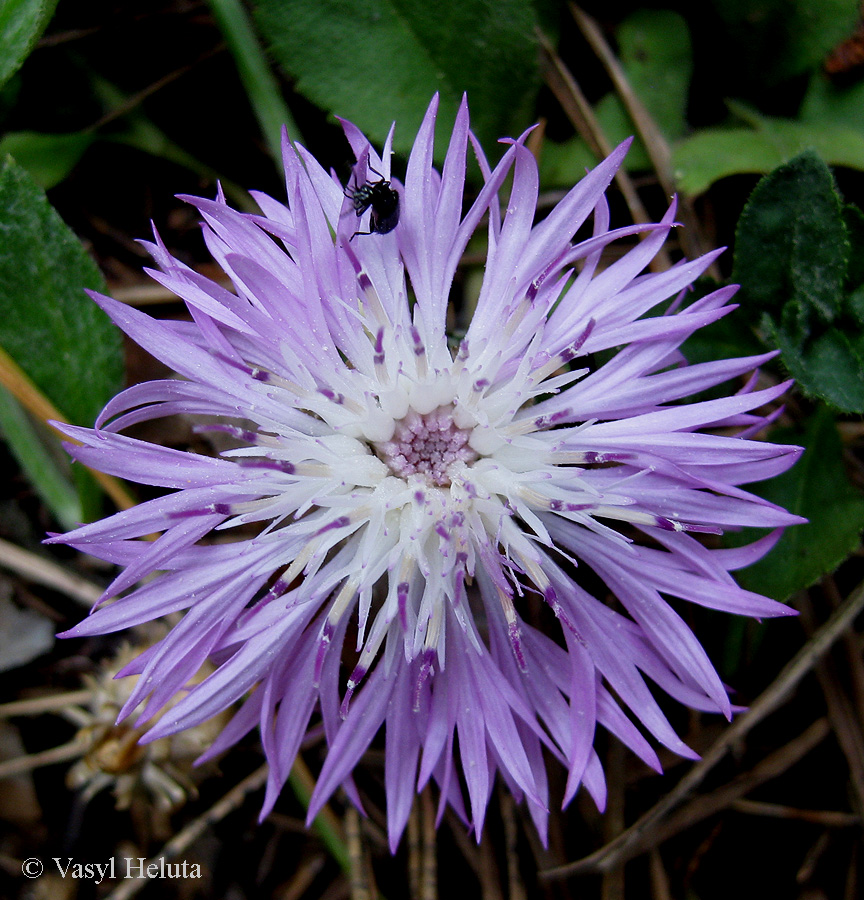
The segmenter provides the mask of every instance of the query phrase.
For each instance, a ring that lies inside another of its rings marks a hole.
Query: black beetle
[[[351,189],[346,189],[345,194],[352,199],[355,212],[358,218],[371,206],[369,232],[355,232],[351,239],[359,234],[387,234],[395,228],[399,220],[399,193],[391,187],[391,181],[385,180],[382,174],[370,166],[370,171],[379,176],[380,180],[373,182],[368,181]]]

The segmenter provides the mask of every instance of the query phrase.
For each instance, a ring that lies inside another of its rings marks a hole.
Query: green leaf
[[[812,77],[799,111],[799,119],[804,123],[821,126],[844,126],[864,134],[864,119],[861,112],[864,107],[864,80],[850,85],[836,84],[821,72],[817,72]]]
[[[568,189],[584,177],[586,170],[595,167],[598,161],[581,138],[574,137],[566,141],[560,142],[543,140],[539,161],[540,183],[543,189],[548,190],[553,188],[564,187]]]
[[[10,156],[23,168],[27,170],[37,183],[44,189],[51,188],[66,178],[95,138],[94,134],[81,132],[64,134],[50,134],[31,132],[13,132],[5,135],[0,142],[0,160]]]
[[[70,478],[68,460],[57,460],[51,453],[50,444],[39,435],[25,412],[14,398],[0,387],[0,433],[15,456],[24,472],[40,497],[64,529],[75,528],[83,519],[82,508]],[[55,439],[51,438],[54,448],[59,449]]]
[[[686,23],[680,15],[670,11],[642,10],[634,13],[623,22],[617,32],[619,59],[632,88],[667,139],[671,140],[685,133],[687,126],[685,115],[692,68],[692,58],[689,34]],[[585,167],[593,167],[598,161],[581,138],[575,138],[565,144],[556,145],[549,149],[549,141],[544,146],[541,161],[541,180],[544,186],[569,186],[584,176]],[[610,145],[616,146],[625,139],[636,134],[636,128],[618,95],[611,91],[598,101],[594,111],[601,129]],[[643,171],[654,167],[642,142],[637,135],[623,163],[628,171]]]
[[[812,340],[803,341],[791,336],[784,329],[778,329],[773,332],[774,343],[781,349],[784,364],[796,381],[799,388],[809,395],[820,398],[839,410],[852,413],[864,412],[864,355],[862,351],[860,334],[856,337],[833,327]]]
[[[850,245],[849,263],[846,275],[846,285],[848,289],[854,290],[864,285],[864,213],[856,205],[849,204],[844,207],[843,216]]]
[[[775,7],[782,21],[783,29],[783,39],[775,74],[778,79],[797,75],[820,65],[827,54],[836,44],[850,36],[858,20],[859,10],[859,0],[784,0],[775,0]]]
[[[57,0],[3,0],[0,4],[0,87],[4,84],[21,66],[45,28],[54,12]]]
[[[349,118],[373,140],[382,142],[393,120],[398,123],[394,146],[401,154],[408,150],[433,92],[441,92],[439,120],[444,128],[451,126],[463,92],[467,92],[472,111],[472,128],[489,150],[499,137],[521,131],[530,116],[539,81],[534,31],[536,20],[531,0],[441,0],[435,3],[418,3],[406,0],[256,0],[255,7],[257,25],[270,43],[273,56],[295,81],[297,89],[321,108]]]
[[[644,171],[652,168],[651,160],[640,137],[636,132],[635,126],[619,97],[614,93],[608,93],[599,100],[595,108],[595,112],[598,123],[610,146],[615,147],[630,136],[635,137],[624,161],[624,167],[629,171]],[[592,167],[598,162],[595,158]]]
[[[849,295],[848,302],[849,309],[854,318],[859,325],[864,325],[864,284]]]
[[[692,52],[688,27],[682,16],[669,10],[644,10],[633,13],[622,23],[617,32],[620,61],[634,90],[665,136],[670,139],[683,135],[686,130],[686,111],[692,68]]]
[[[52,403],[72,422],[90,426],[103,405],[122,386],[123,374],[122,340],[119,331],[84,293],[84,288],[105,289],[102,276],[77,239],[46,200],[43,192],[21,168],[8,161],[0,171],[0,344]]]
[[[843,124],[828,123],[824,124],[760,117],[758,128],[713,128],[704,129],[672,146],[672,161],[676,179],[681,190],[693,196],[700,194],[722,178],[739,174],[761,174],[769,172],[801,152],[811,148],[830,164],[864,171],[864,132]]]
[[[784,443],[802,443],[806,452],[791,470],[756,487],[758,493],[766,499],[808,519],[809,523],[788,528],[775,549],[762,560],[737,574],[737,579],[743,587],[782,600],[811,585],[821,577],[835,570],[860,545],[860,533],[864,525],[864,496],[850,485],[844,472],[841,443],[833,416],[823,407],[813,418],[804,436],[788,432],[772,433],[772,440]],[[727,543],[738,546],[752,539],[750,534],[727,535]]]
[[[864,412],[864,319],[856,293],[847,299],[848,274],[857,272],[861,262],[852,258],[847,222],[851,223],[856,253],[860,248],[859,220],[843,205],[829,170],[814,153],[805,153],[763,178],[754,191],[738,223],[733,278],[741,284],[740,295],[753,322],[761,319],[762,329],[782,351],[784,364],[804,392],[847,412]]]
[[[841,310],[849,246],[840,199],[827,166],[811,151],[778,168],[761,180],[753,192],[739,220],[736,236],[733,280],[741,284],[740,298],[753,320],[766,311],[777,320],[787,302],[796,304],[808,319],[814,315],[826,322],[834,320]]]

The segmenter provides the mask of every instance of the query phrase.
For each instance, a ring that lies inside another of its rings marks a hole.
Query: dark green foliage
[[[862,230],[860,211],[844,207],[829,170],[814,152],[806,152],[767,175],[756,187],[737,225],[734,279],[741,284],[740,300],[751,322],[760,324],[768,342],[782,349],[784,363],[803,391],[847,412],[864,412],[864,336],[861,298],[855,293],[860,286]]]
[[[297,89],[322,108],[354,121],[373,141],[382,142],[393,120],[399,122],[394,147],[404,154],[410,147],[424,111],[434,91],[441,92],[441,128],[450,128],[463,93],[467,90],[472,110],[472,129],[490,151],[499,137],[521,132],[531,118],[533,101],[539,86],[534,30],[536,23],[533,7],[527,0],[457,0],[420,4],[405,0],[370,0],[361,4],[344,0],[259,0],[255,5],[257,23],[280,66],[295,80]]]
[[[777,442],[802,444],[806,450],[792,470],[756,486],[757,492],[766,499],[808,519],[810,523],[787,529],[777,547],[759,562],[736,574],[738,582],[746,588],[782,600],[809,586],[841,564],[859,546],[861,530],[864,526],[864,496],[849,483],[844,470],[841,442],[833,416],[823,406],[813,417],[804,433],[785,430],[772,433],[771,438]],[[727,535],[727,543],[740,544],[752,541],[752,531],[739,535]]]
[[[122,344],[119,331],[84,293],[84,288],[105,289],[100,272],[77,239],[46,200],[44,193],[21,168],[8,161],[0,172],[0,344],[62,413],[76,424],[91,425],[102,406],[123,384]]]

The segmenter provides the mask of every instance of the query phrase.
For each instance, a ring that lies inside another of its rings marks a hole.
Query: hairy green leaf
[[[78,240],[47,201],[43,192],[21,168],[8,161],[0,171],[0,344],[62,413],[77,424],[91,425],[102,406],[123,385],[122,341],[118,330],[85,294],[83,288],[104,289],[103,277]]]
[[[774,343],[782,350],[784,364],[803,392],[826,401],[834,407],[845,412],[864,412],[864,355],[860,333],[851,335],[837,328],[832,328],[810,340],[801,341],[782,328],[770,332]]]
[[[346,0],[256,0],[255,9],[258,26],[270,44],[273,56],[295,81],[298,90],[322,108],[352,120],[374,140],[381,143],[393,121],[399,122],[394,145],[398,152],[407,151],[431,97],[437,90],[441,96],[440,120],[446,128],[452,123],[463,92],[467,91],[472,110],[472,128],[488,148],[500,137],[524,129],[539,82],[534,31],[536,20],[530,0],[442,0],[436,3],[416,3],[409,0],[367,0],[363,4]]]
[[[848,297],[849,286],[860,273],[860,264],[851,250],[860,251],[861,240],[859,214],[843,205],[829,170],[815,154],[807,152],[772,172],[758,183],[740,219],[736,235],[734,279],[741,284],[741,298],[752,322],[759,321],[771,343],[781,348],[784,364],[806,394],[823,399],[838,409],[850,412],[864,412],[864,332],[856,293]]]
[[[807,320],[816,317],[826,322],[832,322],[841,311],[843,289],[850,247],[842,211],[842,204],[827,166],[813,152],[807,152],[778,168],[761,180],[753,192],[737,225],[733,279],[741,284],[740,299],[754,319],[766,311],[777,319],[786,303],[797,303]]]
[[[782,475],[756,486],[756,491],[766,499],[808,519],[809,523],[788,528],[777,546],[762,560],[737,574],[737,580],[746,588],[783,600],[831,572],[858,547],[864,522],[864,496],[849,484],[844,471],[840,438],[832,415],[823,407],[812,419],[804,435],[780,431],[771,435],[776,442],[804,444],[805,453],[793,468]],[[751,534],[727,535],[731,544],[740,545],[753,538]]]
[[[0,87],[4,84],[21,66],[52,16],[58,0],[4,0],[0,5]]]
[[[856,205],[848,204],[844,207],[843,215],[848,237],[850,244],[849,263],[846,275],[846,285],[848,289],[855,290],[864,285],[864,213]]]

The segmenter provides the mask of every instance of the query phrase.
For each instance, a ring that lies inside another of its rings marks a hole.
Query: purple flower
[[[353,202],[359,188],[391,180],[389,137],[380,158],[353,124],[342,123],[357,162],[347,190],[301,147],[284,147],[288,205],[255,193],[263,215],[241,214],[218,199],[187,198],[202,213],[206,245],[235,287],[230,292],[171,257],[159,239],[148,247],[160,268],[152,276],[185,300],[193,321],[159,321],[104,296],[93,297],[129,336],[181,376],[133,386],[108,403],[94,430],[65,426],[75,458],[97,470],[173,491],[56,539],[123,567],[94,613],[67,636],[115,632],[183,609],[188,612],[167,636],[122,671],[141,676],[120,717],[143,703],[142,722],[182,694],[145,737],[151,741],[190,727],[244,701],[205,758],[221,752],[258,725],[271,771],[262,816],[273,807],[312,719],[322,721],[329,748],[309,809],[311,819],[340,784],[359,805],[351,773],[383,725],[389,840],[396,848],[416,792],[430,780],[479,836],[496,773],[528,808],[544,837],[549,803],[543,750],[558,758],[568,771],[565,804],[582,784],[602,808],[605,778],[593,744],[598,724],[659,770],[648,736],[685,757],[696,755],[678,738],[651,693],[646,678],[689,707],[732,715],[727,692],[698,641],[666,598],[755,617],[788,615],[787,607],[738,587],[729,573],[761,557],[796,517],[740,488],[791,467],[800,449],[749,439],[773,417],[753,412],[780,397],[788,384],[755,390],[755,375],[734,396],[688,403],[682,398],[751,372],[774,354],[687,366],[677,348],[691,333],[731,312],[732,286],[687,304],[685,294],[717,253],[653,274],[645,270],[674,224],[674,204],[660,224],[611,229],[604,193],[628,148],[622,144],[535,225],[539,174],[522,135],[492,170],[471,134],[463,101],[440,174],[433,167],[434,99],[414,143],[395,215],[390,202],[387,233]],[[157,446],[119,434],[130,425],[170,414],[193,414],[233,444],[216,458]],[[448,344],[448,305],[459,260],[486,216],[489,248],[476,310],[462,340]],[[773,527],[772,535],[742,549],[709,549],[692,535],[743,526]],[[486,183],[463,213],[468,140]],[[603,270],[600,257],[611,242],[638,234],[644,239]],[[218,667],[200,684],[189,681],[208,658]],[[574,235],[593,214],[593,236],[574,244]],[[510,173],[513,185],[503,214],[498,193]]]

